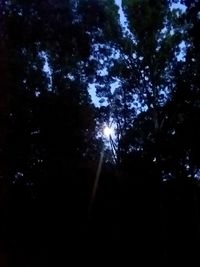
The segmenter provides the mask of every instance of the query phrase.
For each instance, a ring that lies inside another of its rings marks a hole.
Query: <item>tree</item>
[[[179,50],[179,45],[183,38],[185,31],[179,32],[181,26],[176,12],[170,11],[170,6],[168,1],[162,1],[158,4],[151,1],[123,1],[123,7],[128,23],[129,32],[125,33],[119,30],[119,34],[114,36],[110,35],[111,41],[105,46],[103,51],[98,50],[98,57],[100,55],[105,67],[104,72],[100,71],[96,76],[96,84],[97,94],[107,100],[109,104],[109,113],[115,125],[118,138],[118,158],[126,151],[120,146],[119,140],[125,136],[128,130],[132,128],[134,121],[139,113],[148,109],[148,118],[152,119],[154,125],[151,133],[145,134],[152,134],[152,141],[157,138],[165,120],[165,114],[159,114],[161,108],[171,96],[175,89],[175,74],[178,62],[177,57]],[[119,21],[117,14],[115,14],[115,21]],[[113,82],[118,83],[112,90]],[[109,51],[106,55],[105,50]],[[93,56],[95,59],[95,52]]]
[[[7,136],[9,143],[7,149],[9,169],[8,178],[8,191],[9,203],[8,210],[7,235],[11,245],[9,249],[13,259],[19,254],[21,258],[31,255],[29,261],[46,261],[40,250],[43,246],[45,250],[49,249],[48,225],[53,229],[50,234],[57,244],[59,235],[70,237],[68,242],[75,242],[79,240],[80,226],[87,215],[87,209],[91,179],[97,164],[99,148],[99,144],[96,140],[96,133],[95,108],[87,91],[89,67],[85,67],[88,63],[91,47],[89,34],[82,30],[82,23],[75,11],[76,1],[22,1],[6,1],[2,15],[5,25],[5,35],[8,37],[3,39],[6,43],[8,59],[5,80],[10,85],[5,85],[5,91],[9,88],[9,114]],[[24,252],[16,251],[15,247],[21,247]],[[54,223],[51,218],[58,219],[53,230]],[[37,240],[42,244],[35,247]],[[63,213],[67,209],[67,216]]]
[[[10,171],[3,169],[2,175],[6,178],[9,201],[7,223],[7,238],[13,246],[9,248],[14,258],[20,255],[35,266],[44,265],[47,258],[39,250],[48,250],[51,245],[60,251],[62,245],[59,241],[59,235],[70,244],[69,252],[75,252],[76,256],[87,251],[84,237],[97,244],[99,239],[108,241],[106,248],[109,252],[112,245],[122,254],[122,247],[130,240],[135,242],[140,258],[144,253],[144,244],[151,240],[152,212],[154,205],[152,197],[156,185],[160,185],[160,212],[168,217],[163,215],[162,225],[169,223],[170,240],[179,246],[181,238],[181,231],[187,228],[186,235],[190,244],[194,239],[188,236],[195,233],[189,230],[196,218],[197,196],[198,192],[195,181],[190,178],[199,178],[199,70],[199,46],[198,39],[199,17],[199,3],[182,0],[188,7],[185,13],[172,9],[172,1],[132,0],[122,0],[122,8],[127,21],[127,26],[125,31],[120,23],[118,8],[114,1],[71,0],[35,1],[12,0],[2,2],[0,18],[3,26],[0,44],[2,84],[0,107],[2,111],[1,121],[5,131],[0,131],[2,158],[5,158]],[[99,136],[105,123],[114,125],[116,133],[115,162],[107,149],[92,224],[92,230],[87,231],[84,227],[87,218],[87,208],[100,152],[105,145]],[[88,86],[91,82],[95,84],[97,94],[107,105],[96,108],[91,101],[88,91]],[[167,249],[168,242],[164,240],[164,250],[171,263],[170,254],[179,253],[175,246]],[[16,251],[15,246],[23,248],[24,252]],[[193,216],[192,223],[187,219],[187,215]],[[181,45],[185,50],[185,57],[181,52]],[[122,243],[117,249],[116,239]],[[39,238],[41,245],[34,248]],[[184,222],[179,231],[177,224]],[[113,227],[121,232],[114,233]],[[49,232],[46,224],[52,226]],[[14,260],[13,266],[17,264],[18,260]],[[180,247],[186,252],[182,244]],[[52,217],[56,218],[55,224]]]

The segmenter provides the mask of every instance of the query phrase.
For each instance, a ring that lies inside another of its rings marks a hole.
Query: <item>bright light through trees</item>
[[[103,131],[105,136],[108,138],[114,133],[114,130],[111,128],[107,126],[103,129],[105,130]]]

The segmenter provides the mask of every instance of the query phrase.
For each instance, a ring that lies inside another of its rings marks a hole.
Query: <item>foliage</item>
[[[67,1],[62,0],[42,1],[12,0],[0,2],[0,64],[1,80],[0,109],[1,113],[0,148],[1,157],[0,168],[0,201],[5,220],[1,222],[1,245],[7,238],[9,253],[13,253],[17,247],[22,247],[33,266],[39,266],[36,261],[41,261],[41,266],[46,259],[41,251],[50,247],[60,247],[59,235],[71,246],[71,251],[79,254],[89,249],[85,244],[85,238],[91,242],[90,249],[104,239],[110,241],[104,246],[109,252],[112,245],[119,251],[129,241],[133,240],[141,253],[140,242],[144,244],[152,231],[146,225],[151,219],[153,187],[156,183],[161,188],[160,211],[163,217],[161,225],[169,229],[162,232],[163,237],[169,231],[169,241],[164,240],[164,253],[171,266],[171,256],[177,249],[169,244],[171,240],[178,244],[181,235],[177,225],[182,221],[190,245],[195,238],[196,223],[191,231],[194,222],[199,220],[198,193],[198,182],[200,171],[199,149],[200,151],[200,96],[199,91],[200,51],[199,42],[200,6],[198,1],[180,1],[187,6],[185,13],[172,8],[173,1],[131,0],[122,0],[122,7],[127,23],[126,27],[120,23],[119,8],[114,1],[73,0]],[[101,149],[105,149],[103,166],[91,221],[87,221],[87,212]],[[116,129],[111,151],[102,138],[104,124],[111,125]],[[97,94],[101,99],[101,105],[98,109],[91,100],[88,89],[93,82]],[[48,235],[54,240],[48,244]],[[188,214],[192,217],[191,221],[187,219]],[[180,211],[180,216],[176,214],[176,209]],[[5,224],[7,228],[3,236]],[[46,225],[50,225],[50,233]],[[55,224],[52,217],[56,218]]]

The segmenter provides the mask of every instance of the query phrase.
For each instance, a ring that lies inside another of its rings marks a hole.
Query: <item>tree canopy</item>
[[[134,240],[140,258],[144,252],[141,244],[151,242],[151,218],[154,208],[153,197],[156,185],[160,188],[160,201],[162,252],[162,266],[171,266],[174,257],[179,262],[181,251],[188,252],[189,256],[182,257],[190,263],[191,256],[195,260],[195,246],[184,246],[185,242],[193,243],[199,240],[199,220],[200,138],[200,96],[199,91],[200,49],[199,45],[200,5],[198,1],[148,0],[122,0],[121,2],[112,0],[51,0],[45,1],[31,0],[11,0],[0,2],[0,70],[1,74],[0,111],[0,208],[3,219],[0,224],[0,249],[2,246],[2,261],[7,262],[10,254],[11,262],[9,266],[46,266],[50,252],[50,246],[61,251],[61,243],[65,239],[70,248],[67,254],[87,255],[87,247],[98,257],[102,252],[97,253],[92,245],[86,246],[86,241],[97,246],[102,242],[106,243],[103,249],[103,259],[107,254],[112,255],[110,247],[124,255],[129,255],[128,250],[123,254],[123,244]],[[104,157],[96,197],[91,216],[87,215],[101,153]],[[111,126],[115,132],[110,138],[103,137],[103,128],[107,125]],[[89,89],[92,85],[99,100],[99,105],[94,101]],[[186,228],[185,239],[180,234]]]

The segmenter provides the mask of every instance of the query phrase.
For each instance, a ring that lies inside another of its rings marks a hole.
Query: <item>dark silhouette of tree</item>
[[[9,244],[8,249],[13,266],[31,264],[39,266],[46,264],[48,251],[51,246],[55,251],[61,249],[61,243],[67,239],[67,245],[71,246],[69,253],[78,241],[82,224],[87,216],[87,208],[90,195],[90,190],[98,160],[99,143],[96,139],[96,128],[95,108],[87,91],[88,81],[88,62],[91,47],[89,34],[82,29],[82,22],[74,10],[77,1],[6,1],[1,16],[5,26],[5,36],[2,43],[2,54],[5,53],[7,63],[2,62],[2,67],[6,67],[4,79],[5,92],[9,89],[9,108],[7,112],[6,99],[2,100],[5,107],[2,115],[7,119],[5,127],[8,141],[6,149],[9,171],[7,175],[8,187],[8,210],[6,235]],[[3,50],[3,44],[7,50]]]
[[[173,262],[177,264],[184,262],[191,265],[197,258],[196,254],[198,249],[194,244],[199,241],[199,178],[200,172],[199,149],[200,119],[199,100],[199,17],[200,7],[198,1],[182,1],[187,7],[185,12],[174,10],[171,5],[174,1],[128,0],[122,1],[122,8],[127,21],[127,27],[120,25],[120,18],[115,1],[69,0],[37,1],[11,0],[0,3],[1,38],[0,45],[0,69],[1,73],[0,116],[0,210],[4,218],[0,224],[1,237],[0,244],[2,262],[9,258],[11,263],[3,266],[46,266],[51,260],[50,248],[60,261],[69,262],[71,258],[76,262],[87,259],[92,260],[91,253],[96,259],[110,257],[117,261],[121,259],[145,261],[150,253],[155,234],[155,207],[154,196],[159,194],[160,216],[160,253],[162,266],[171,266]],[[104,150],[104,159],[92,212],[88,219],[88,209],[100,154]],[[114,152],[109,146],[109,141],[102,137],[104,124],[111,124],[115,127]],[[100,108],[95,107],[88,92],[88,86],[93,83],[96,88],[96,94],[102,99]]]
[[[131,237],[125,241],[135,238],[135,242],[147,243],[150,238],[151,213],[153,208],[152,195],[154,191],[153,186],[160,185],[160,193],[167,186],[168,203],[162,199],[166,197],[161,194],[160,199],[161,213],[166,214],[169,208],[168,224],[169,240],[165,242],[163,250],[167,260],[171,263],[172,259],[176,261],[188,262],[196,259],[194,246],[188,247],[187,242],[192,243],[196,241],[195,233],[198,227],[194,227],[195,215],[197,204],[197,184],[192,178],[198,178],[199,125],[198,120],[199,116],[198,69],[198,29],[199,21],[198,14],[199,10],[198,3],[189,1],[185,3],[189,8],[182,15],[170,9],[171,1],[123,1],[123,7],[128,23],[129,32],[113,37],[112,42],[106,47],[112,56],[104,59],[107,73],[96,78],[98,95],[109,102],[109,113],[116,126],[118,149],[119,169],[123,182],[125,199],[124,206],[125,223],[130,222],[124,233]],[[185,40],[186,56],[181,60],[177,57],[180,52],[180,43]],[[118,85],[113,94],[111,90],[111,85],[113,81],[118,81]],[[173,225],[173,217],[177,210],[177,215]],[[170,247],[169,243],[174,241],[176,245]],[[175,209],[170,208],[170,202],[174,204]],[[186,252],[184,256],[180,256],[182,251]],[[169,196],[174,192],[174,198]],[[180,237],[184,228],[185,233]],[[162,225],[166,223],[162,221]]]

